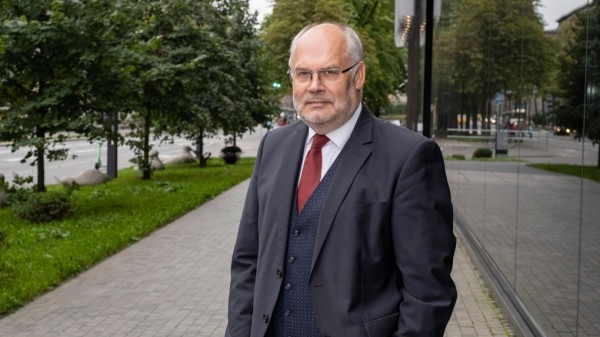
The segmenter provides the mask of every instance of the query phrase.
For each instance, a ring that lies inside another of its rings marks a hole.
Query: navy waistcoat
[[[271,323],[267,336],[274,337],[320,337],[311,301],[310,288],[309,284],[312,259],[321,210],[325,200],[329,186],[336,172],[338,160],[336,159],[307,201],[301,213],[297,214],[296,206],[292,213],[290,224],[284,277]],[[296,205],[296,198],[294,198],[294,205]]]

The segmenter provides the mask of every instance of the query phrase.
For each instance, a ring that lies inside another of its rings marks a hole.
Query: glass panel
[[[523,309],[547,336],[600,336],[600,215],[600,182],[582,176],[588,170],[599,177],[599,145],[593,146],[600,138],[600,1],[447,0],[442,2],[442,14],[436,27],[434,48],[433,129],[445,155],[457,219],[473,235],[514,293]],[[479,148],[491,149],[495,158],[490,161],[477,161],[472,158]],[[552,20],[545,27],[541,17],[542,10],[546,21]]]

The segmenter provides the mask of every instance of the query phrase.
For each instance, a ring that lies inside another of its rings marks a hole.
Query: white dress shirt
[[[337,129],[326,134],[329,140],[322,149],[322,160],[321,179],[323,178],[349,139],[359,117],[362,106],[362,104],[359,104],[352,117],[347,122]],[[309,127],[307,138],[305,144],[301,170],[304,166],[304,161],[312,145],[313,136],[317,133]]]

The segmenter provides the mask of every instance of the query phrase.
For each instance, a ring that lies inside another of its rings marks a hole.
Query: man
[[[294,105],[301,120],[267,133],[261,143],[246,199],[232,261],[227,336],[280,337],[334,336],[338,337],[442,336],[456,299],[456,291],[450,275],[455,244],[452,228],[452,208],[442,155],[436,144],[413,132],[376,119],[360,101],[366,74],[361,41],[352,29],[342,25],[327,23],[307,26],[295,38],[290,49],[289,74],[292,80]]]

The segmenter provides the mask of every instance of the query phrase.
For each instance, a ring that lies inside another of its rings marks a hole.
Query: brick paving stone
[[[227,322],[226,317],[230,258],[248,182],[247,180],[152,234],[42,296],[12,314],[0,319],[0,336],[21,337],[197,337],[223,336]],[[477,271],[459,241],[456,253],[453,275],[458,287],[459,298],[445,335],[449,337],[486,336],[512,336],[511,331],[489,295]]]

